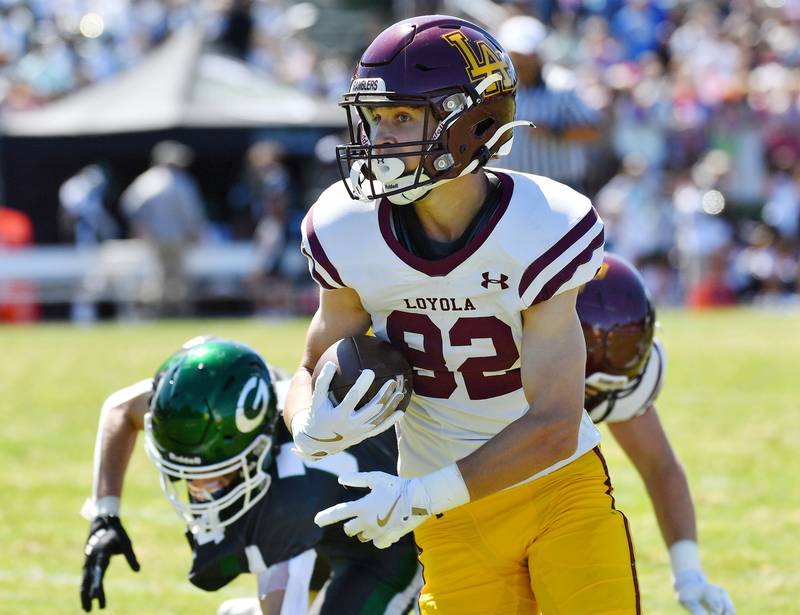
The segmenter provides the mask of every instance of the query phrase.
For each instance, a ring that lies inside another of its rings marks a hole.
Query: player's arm
[[[81,589],[81,601],[83,610],[91,611],[93,599],[97,599],[100,609],[105,607],[103,579],[112,555],[123,554],[133,570],[138,571],[139,566],[129,538],[120,520],[120,500],[126,471],[138,434],[144,427],[144,418],[152,388],[152,382],[149,378],[110,395],[102,406],[94,454],[93,495],[82,511],[91,521],[85,552]]]
[[[644,413],[629,420],[609,423],[608,427],[612,434],[638,471],[646,487],[653,506],[663,539],[668,548],[678,600],[692,613],[705,613],[707,607],[712,613],[731,614],[735,612],[732,601],[723,589],[708,582],[701,566],[697,541],[695,514],[693,503],[684,469],[672,447],[659,419],[655,406],[651,405]]]
[[[680,540],[696,541],[695,513],[686,475],[680,462],[676,455],[662,426],[654,406],[650,406],[643,414],[625,421],[608,423],[608,428],[637,470],[645,484],[655,512],[664,542],[668,547]]]
[[[261,612],[265,615],[279,615],[282,610],[284,598],[289,581],[289,561],[284,561],[269,567],[268,572],[258,576],[258,589]]]
[[[262,596],[259,601],[261,612],[265,615],[277,615],[281,613],[285,591],[281,589],[282,590],[276,590]]]
[[[547,301],[535,305],[523,311],[523,332],[521,356],[521,371],[523,387],[530,407],[527,412],[457,464],[472,500],[478,499],[517,483],[575,453],[583,405],[584,389],[585,343],[575,307],[578,289],[562,293]]]
[[[117,512],[124,482],[124,478],[136,441],[138,432],[144,430],[144,417],[148,409],[148,403],[152,390],[152,379],[146,379],[110,395],[102,406],[95,448],[93,487],[93,498],[96,504],[104,499],[117,498]]]
[[[290,384],[284,410],[284,418],[293,435],[296,454],[310,461],[338,452],[390,428],[402,417],[402,412],[394,410],[403,398],[400,380],[392,380],[385,383],[377,393],[357,410],[358,405],[371,385],[374,377],[372,370],[364,370],[339,404],[333,404],[328,393],[330,384],[336,372],[336,365],[328,361],[321,369],[316,381],[312,383],[313,371],[320,356],[333,343],[342,338],[365,333],[372,322],[356,292],[347,287],[333,290],[321,290],[320,306],[310,324],[301,365]]]
[[[371,325],[371,318],[364,308],[356,291],[349,288],[320,289],[320,305],[312,319],[307,332],[304,349],[299,368],[293,377],[287,393],[283,414],[287,427],[291,428],[292,420],[297,412],[310,406],[313,391],[312,374],[318,360],[325,350],[336,341],[342,338],[365,333]]]

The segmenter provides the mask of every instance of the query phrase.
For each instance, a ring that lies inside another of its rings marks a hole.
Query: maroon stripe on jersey
[[[578,241],[594,226],[598,219],[598,215],[592,207],[587,214],[555,244],[543,254],[528,266],[523,274],[519,284],[519,295],[522,297],[535,278],[547,267]]]
[[[313,258],[305,249],[306,248],[301,247],[301,251],[309,260],[311,264],[309,270],[312,277],[320,286],[328,290],[331,290],[335,288],[328,283],[316,270],[316,262]]]
[[[566,266],[546,283],[534,299],[531,305],[543,302],[551,298],[563,284],[573,277],[578,267],[590,261],[595,251],[603,245],[604,239],[604,232],[601,228],[601,231],[589,245],[589,246],[580,253]]]
[[[501,219],[508,207],[513,191],[513,180],[506,174],[493,170],[490,172],[498,177],[501,183],[502,191],[500,202],[482,231],[465,246],[448,257],[436,260],[429,260],[418,257],[408,252],[396,238],[391,227],[391,204],[387,199],[383,199],[379,206],[379,222],[380,230],[385,242],[395,254],[408,265],[414,269],[432,277],[445,276],[466,260],[482,246]]]
[[[305,218],[305,230],[313,260],[325,271],[332,280],[342,287],[346,286],[339,276],[338,272],[327,256],[315,232],[313,222],[313,206],[308,212]]]
[[[641,600],[637,573],[635,563],[635,558],[631,534],[628,521],[624,514],[616,509],[613,495],[611,495],[612,489],[610,477],[607,464],[599,448],[599,446],[591,450],[596,454],[602,464],[606,479],[604,483],[607,488],[606,493],[611,499],[611,506],[613,510],[617,510],[622,517],[624,525],[629,550],[631,569],[633,579],[636,607],[636,615],[641,615]]]

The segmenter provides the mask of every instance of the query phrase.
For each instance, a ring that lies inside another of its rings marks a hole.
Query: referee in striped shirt
[[[572,90],[553,90],[544,81],[539,51],[546,36],[545,26],[535,18],[528,16],[516,16],[509,18],[499,29],[498,40],[509,54],[516,70],[518,81],[516,100],[516,116],[531,120],[537,129],[515,131],[513,149],[503,160],[502,166],[514,170],[547,176],[583,192],[587,171],[587,145],[599,137],[600,115],[586,106]]]

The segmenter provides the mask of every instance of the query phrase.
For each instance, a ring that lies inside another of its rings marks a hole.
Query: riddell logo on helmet
[[[385,92],[386,88],[384,80],[381,78],[360,78],[354,80],[351,85],[350,92]]]
[[[192,457],[189,457],[168,452],[167,455],[172,461],[193,465],[198,465],[202,464],[201,458],[196,456]]]

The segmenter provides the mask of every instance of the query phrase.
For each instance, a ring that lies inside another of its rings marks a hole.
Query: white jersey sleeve
[[[533,256],[522,273],[518,287],[524,308],[547,300],[563,292],[573,289],[591,281],[602,263],[603,256],[604,232],[603,224],[588,198],[566,186],[547,178],[537,176],[533,182],[516,181],[515,186],[520,198],[527,198],[532,203],[542,203],[547,205],[547,212],[534,212],[530,219],[533,227],[525,228],[528,238],[519,237],[519,245]]]
[[[340,182],[336,182],[325,191],[308,211],[301,224],[301,251],[308,261],[310,275],[323,290],[350,287],[339,271],[347,271],[347,262],[337,262],[336,256],[343,246],[348,247],[347,254],[357,251],[359,246],[358,228],[364,216],[370,217],[374,212],[374,204],[367,204],[351,199]]]
[[[660,342],[656,339],[653,344],[649,359],[641,379],[635,387],[623,394],[605,401],[590,411],[590,416],[595,423],[605,421],[610,423],[626,421],[641,415],[654,403],[662,387],[666,368],[666,354]]]

